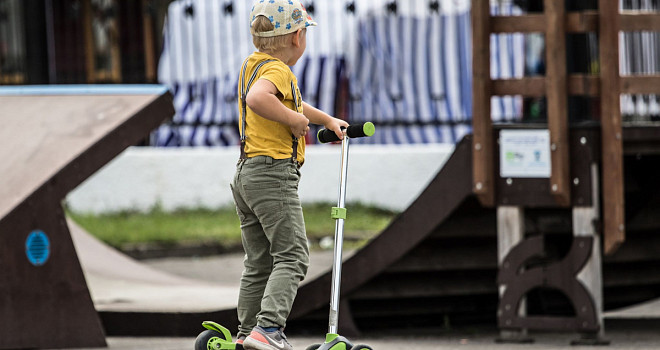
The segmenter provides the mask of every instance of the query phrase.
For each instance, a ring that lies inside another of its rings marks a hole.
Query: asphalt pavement
[[[399,350],[404,349],[427,350],[448,350],[452,349],[469,350],[508,349],[536,349],[540,350],[563,349],[593,349],[595,346],[570,346],[571,340],[577,339],[577,335],[562,333],[545,333],[531,334],[536,342],[529,344],[506,344],[496,343],[497,333],[493,330],[474,330],[469,332],[441,332],[435,335],[431,334],[418,334],[414,335],[390,333],[386,335],[367,335],[351,341],[369,345],[376,350]],[[634,328],[636,329],[614,329],[606,332],[606,337],[611,341],[610,345],[601,348],[615,350],[655,350],[660,348],[660,335],[656,329]],[[193,350],[194,338],[145,338],[123,337],[107,337],[108,348],[114,350],[143,350],[147,349],[170,350]],[[316,337],[304,337],[292,336],[288,338],[295,349],[305,350],[309,345],[323,341],[323,334]]]

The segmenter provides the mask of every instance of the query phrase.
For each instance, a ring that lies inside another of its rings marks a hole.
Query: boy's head
[[[276,51],[288,47],[291,40],[290,35],[297,33],[298,30],[317,25],[313,20],[299,0],[256,0],[250,15],[251,21],[251,30],[254,45],[261,51]]]

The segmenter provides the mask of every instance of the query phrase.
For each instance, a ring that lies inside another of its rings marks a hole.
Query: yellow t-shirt
[[[291,158],[293,154],[293,136],[289,126],[281,123],[269,120],[260,116],[247,107],[245,134],[246,138],[245,153],[248,158],[262,155],[269,156],[275,159],[282,159]],[[279,92],[277,96],[286,107],[300,113],[303,113],[302,100],[295,76],[289,67],[280,60],[262,52],[255,52],[247,58],[247,65],[244,75],[242,68],[239,74],[238,90],[241,97],[241,91],[250,80],[255,69],[259,63],[269,59],[274,60],[263,65],[259,70],[252,84],[259,79],[265,79],[274,84]],[[298,143],[297,160],[301,165],[304,161],[305,141],[303,137]],[[239,129],[241,129],[242,122],[242,102],[239,97]]]

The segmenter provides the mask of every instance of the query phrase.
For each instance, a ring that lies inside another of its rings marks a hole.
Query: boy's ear
[[[294,47],[300,47],[301,43],[301,41],[302,29],[299,29],[293,34],[292,39],[292,43]]]

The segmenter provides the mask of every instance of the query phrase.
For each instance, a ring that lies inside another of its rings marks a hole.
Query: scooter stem
[[[342,257],[344,234],[344,218],[338,217],[336,221],[334,245],[334,256],[332,276],[331,301],[330,304],[329,329],[328,333],[333,334],[338,334],[339,307],[341,279]],[[346,183],[347,175],[348,150],[349,144],[349,138],[344,130],[344,137],[341,144],[341,156],[340,179],[338,202],[337,208],[345,208]]]

